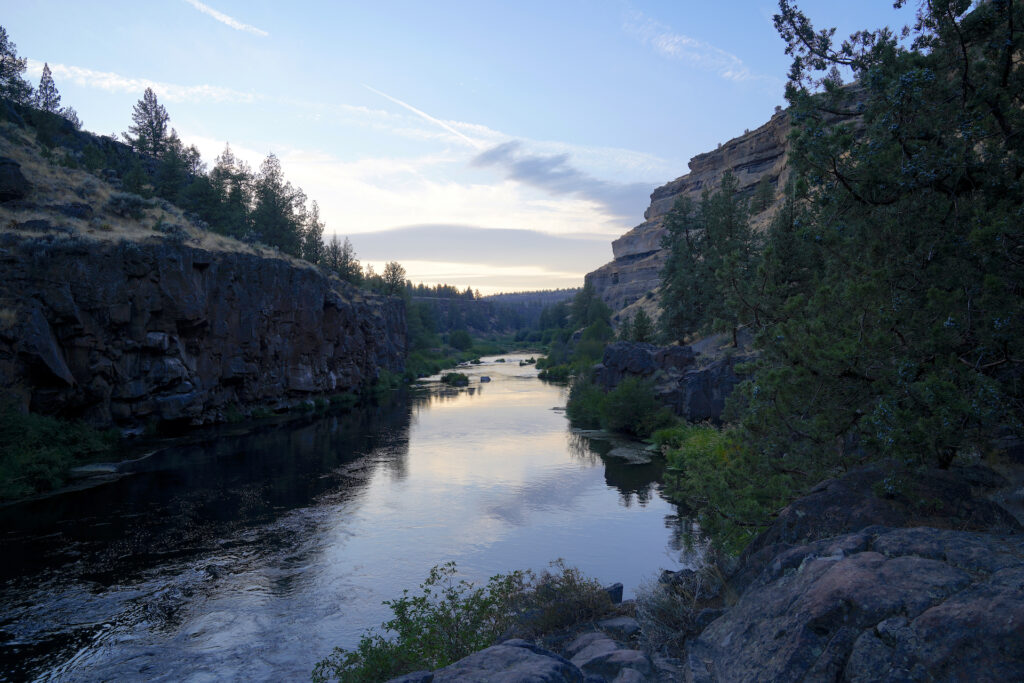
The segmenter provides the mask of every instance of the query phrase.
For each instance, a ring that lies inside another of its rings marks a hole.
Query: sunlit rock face
[[[790,124],[787,112],[778,111],[770,120],[759,128],[732,139],[715,150],[695,156],[689,163],[690,172],[656,189],[651,196],[651,204],[645,212],[643,222],[613,242],[613,261],[585,276],[614,311],[619,311],[649,296],[659,286],[659,274],[665,262],[665,253],[661,248],[661,241],[665,231],[662,224],[665,214],[669,212],[678,198],[685,196],[698,203],[703,192],[717,188],[724,174],[730,170],[737,179],[741,193],[752,195],[763,178],[774,188],[777,202],[788,176],[787,155]],[[764,228],[773,212],[770,208],[754,218],[755,227]]]
[[[129,427],[154,422],[208,423],[224,420],[231,411],[246,412],[256,405],[275,408],[297,403],[317,395],[353,391],[376,378],[381,369],[402,371],[406,349],[404,304],[400,300],[372,295],[295,262],[238,252],[212,251],[170,242],[98,242],[78,238],[30,237],[8,234],[0,236],[0,393],[35,412],[87,419],[95,423]]]

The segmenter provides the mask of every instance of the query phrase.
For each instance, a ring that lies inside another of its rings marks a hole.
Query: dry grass
[[[20,164],[22,172],[32,186],[27,200],[38,208],[15,211],[0,205],[0,231],[37,236],[47,232],[19,230],[18,224],[33,220],[44,220],[59,228],[50,232],[66,233],[69,227],[76,236],[101,242],[118,242],[124,239],[136,242],[159,242],[165,239],[164,234],[154,229],[160,223],[181,225],[188,235],[188,243],[208,251],[243,253],[284,260],[298,267],[316,268],[307,262],[281,253],[273,248],[245,243],[236,239],[197,228],[186,219],[180,209],[158,200],[138,219],[126,218],[112,213],[105,208],[112,194],[122,191],[84,170],[61,166],[57,161],[67,153],[63,148],[54,148],[46,159],[33,131],[24,130],[10,123],[0,123],[0,156],[10,157]],[[94,217],[90,220],[72,218],[48,207],[67,204],[81,201],[93,207]]]

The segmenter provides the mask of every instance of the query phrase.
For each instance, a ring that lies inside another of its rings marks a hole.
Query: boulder
[[[31,190],[31,185],[22,173],[18,162],[8,157],[0,157],[0,202],[25,199]]]
[[[606,391],[610,391],[628,377],[636,377],[653,382],[656,397],[676,414],[692,422],[718,421],[724,409],[725,401],[741,380],[734,370],[739,358],[730,356],[717,357],[698,366],[697,361],[699,355],[689,346],[658,347],[648,343],[616,342],[606,346],[602,362],[594,367],[594,381]]]
[[[429,680],[435,683],[478,683],[485,680],[494,683],[520,683],[527,680],[536,683],[583,683],[585,678],[579,669],[561,656],[521,640],[510,640],[472,654],[444,668],[435,671],[430,679],[421,678],[416,680]]]
[[[875,527],[788,549],[774,558],[731,608],[688,644],[687,661],[689,678],[696,681],[909,680],[1023,680],[1024,670],[1024,535],[1001,535],[923,527],[902,529]]]

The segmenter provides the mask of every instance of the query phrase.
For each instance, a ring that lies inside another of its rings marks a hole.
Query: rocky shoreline
[[[473,681],[617,682],[682,680],[705,683],[731,681],[1024,680],[1024,488],[1020,476],[1011,480],[982,465],[913,473],[914,479],[899,479],[910,472],[889,465],[871,465],[825,482],[786,508],[731,566],[664,574],[661,581],[690,601],[680,659],[649,649],[631,603],[619,606],[609,618],[533,642],[510,639],[437,671],[414,673],[391,681],[406,683]],[[1009,510],[991,500],[995,497],[1014,502]],[[1007,471],[1020,474],[1022,464],[1010,462]]]

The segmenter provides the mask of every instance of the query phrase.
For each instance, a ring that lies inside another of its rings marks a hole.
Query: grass
[[[0,500],[11,500],[59,488],[67,482],[71,468],[86,463],[114,457],[120,437],[116,430],[100,431],[86,424],[19,412],[12,404],[0,406]]]

